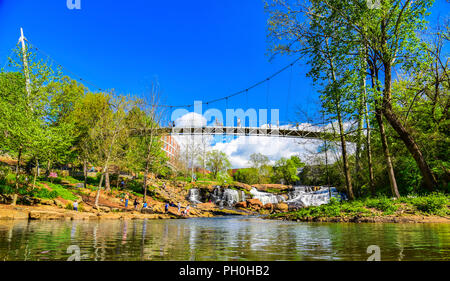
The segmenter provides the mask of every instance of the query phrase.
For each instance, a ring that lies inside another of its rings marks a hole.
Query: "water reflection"
[[[107,260],[213,260],[218,261],[249,260],[366,260],[369,256],[366,252],[368,245],[378,245],[381,249],[381,260],[450,260],[450,226],[446,224],[316,224],[270,221],[253,218],[213,218],[208,219],[172,220],[154,221],[150,220],[134,221],[70,222],[0,222],[0,260],[66,260],[69,255],[65,252],[70,245],[78,245],[81,250],[82,260],[102,261]]]

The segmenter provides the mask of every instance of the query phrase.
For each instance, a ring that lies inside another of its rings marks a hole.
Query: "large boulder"
[[[278,191],[277,192],[277,193],[281,193],[284,191],[292,189],[292,186],[283,185],[279,184],[256,184],[252,186],[260,191],[266,192],[269,189]]]
[[[250,208],[257,209],[261,209],[263,207],[263,203],[258,199],[248,199],[247,201],[246,199],[247,205]]]
[[[266,210],[273,210],[274,207],[272,203],[268,203],[266,204],[262,207]]]
[[[29,215],[29,219],[32,220],[61,220],[66,218],[66,217],[63,213],[46,211],[30,211]]]
[[[50,199],[39,199],[38,204],[48,206],[54,206],[55,204],[54,200]]]
[[[251,186],[243,183],[238,182],[234,182],[233,184],[235,188],[236,187],[239,188],[243,190],[249,191],[253,188]]]
[[[240,202],[236,203],[234,207],[237,208],[242,208],[246,209],[248,206],[246,201],[242,201],[244,202]]]
[[[288,204],[284,203],[279,203],[274,205],[275,209],[276,210],[282,212],[288,212],[289,208]]]

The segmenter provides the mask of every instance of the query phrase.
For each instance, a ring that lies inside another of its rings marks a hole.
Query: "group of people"
[[[181,205],[180,201],[176,206],[174,203],[170,202],[166,202],[165,207],[165,213],[168,213],[169,211],[169,207],[173,207],[178,208],[178,215],[187,216],[189,215],[190,209],[190,205],[188,204],[186,208],[182,211],[181,210]]]
[[[186,208],[183,210],[181,210],[182,207],[180,202],[176,205],[172,202],[166,202],[165,207],[165,213],[168,213],[169,211],[169,207],[173,207],[178,208],[178,215],[187,216],[189,215],[190,209],[190,205],[188,204]],[[124,198],[125,202],[125,208],[128,208],[129,197],[127,193]],[[134,205],[134,209],[137,210],[139,205],[137,198],[135,198],[133,205]],[[143,209],[147,209],[148,208],[148,204],[147,202],[143,202]]]

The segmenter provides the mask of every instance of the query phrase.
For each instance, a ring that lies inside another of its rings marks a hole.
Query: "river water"
[[[264,220],[256,217],[226,217],[179,220],[146,220],[124,221],[119,220],[94,222],[84,221],[57,222],[23,221],[0,222],[0,260],[11,261],[31,261],[66,260],[77,251],[67,253],[67,249],[80,249],[80,259],[86,261],[159,261],[163,260],[174,261],[279,261],[350,260],[365,261],[372,255],[367,253],[368,246],[375,245],[380,249],[381,260],[403,260],[407,261],[426,260],[450,260],[450,224],[369,224],[335,223],[301,223]]]

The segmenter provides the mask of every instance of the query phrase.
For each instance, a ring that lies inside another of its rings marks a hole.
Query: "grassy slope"
[[[358,200],[351,202],[345,202],[341,203],[334,200],[329,204],[316,207],[311,207],[305,208],[292,212],[276,214],[271,215],[270,218],[282,218],[290,220],[304,220],[313,218],[334,217],[370,217],[396,215],[425,215],[446,216],[450,216],[450,197],[442,194],[433,194],[428,196],[402,198],[398,200],[394,200],[387,198],[381,198]]]

